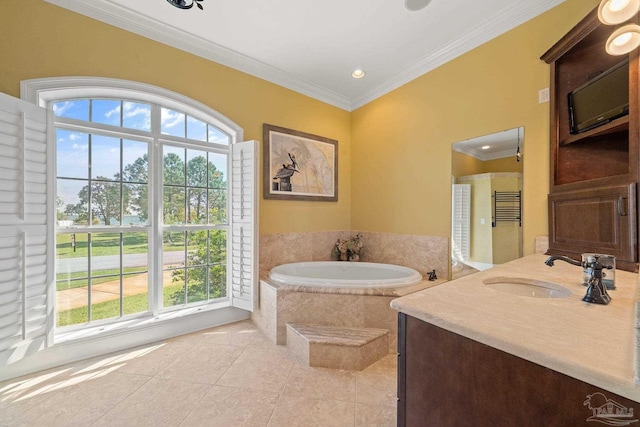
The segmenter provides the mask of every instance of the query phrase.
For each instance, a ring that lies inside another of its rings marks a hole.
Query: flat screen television
[[[606,70],[568,94],[570,134],[577,134],[595,128],[627,114],[629,106],[629,85],[628,58],[620,63]]]

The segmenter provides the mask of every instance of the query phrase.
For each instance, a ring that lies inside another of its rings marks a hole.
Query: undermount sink
[[[571,290],[563,286],[550,282],[527,278],[509,277],[493,277],[483,281],[484,285],[492,289],[518,296],[523,296],[539,298],[563,298],[572,294]]]

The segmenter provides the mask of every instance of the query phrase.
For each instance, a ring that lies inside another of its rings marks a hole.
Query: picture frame
[[[328,138],[264,123],[263,128],[263,195],[264,199],[289,200],[326,201],[338,201],[338,141]]]

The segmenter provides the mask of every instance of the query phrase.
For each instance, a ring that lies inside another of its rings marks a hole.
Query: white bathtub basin
[[[422,282],[422,276],[416,270],[402,266],[387,264],[363,262],[324,262],[304,262],[285,264],[280,265],[270,270],[269,277],[272,281],[282,284],[313,287],[336,288],[361,288],[365,289],[380,288],[396,288],[414,285]]]

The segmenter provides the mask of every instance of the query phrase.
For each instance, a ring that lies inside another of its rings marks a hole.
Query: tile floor
[[[249,320],[175,338],[162,342],[72,364],[20,378],[0,383],[0,426],[270,426],[396,426],[396,354],[391,354],[362,371],[353,371],[306,367],[296,361],[286,347],[273,345]]]

